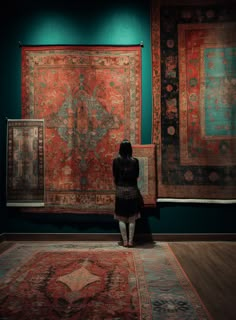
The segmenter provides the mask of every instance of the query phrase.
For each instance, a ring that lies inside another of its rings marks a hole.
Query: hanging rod
[[[29,46],[34,47],[53,46],[85,46],[90,47],[101,46],[109,46],[120,47],[124,47],[137,46],[144,47],[144,43],[141,40],[139,44],[33,44],[35,45],[28,44],[24,44],[20,41],[18,41],[18,44],[20,48],[22,47]]]

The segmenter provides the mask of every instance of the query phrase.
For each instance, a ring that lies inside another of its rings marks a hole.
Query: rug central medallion
[[[114,204],[114,187],[111,168],[113,158],[117,153],[121,139],[127,138],[133,143],[140,144],[141,134],[141,56],[140,47],[130,46],[125,47],[55,46],[46,47],[22,47],[22,117],[32,119],[45,119],[45,202],[46,210],[70,209],[82,213],[88,213],[113,212]]]
[[[72,292],[76,292],[81,290],[85,287],[91,284],[96,281],[100,280],[100,277],[97,276],[90,273],[86,268],[82,267],[82,268],[76,270],[64,276],[59,277],[57,281],[59,281],[63,283],[68,286],[68,287]]]

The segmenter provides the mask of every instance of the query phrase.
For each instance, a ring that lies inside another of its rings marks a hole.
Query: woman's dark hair
[[[119,152],[120,156],[127,158],[128,157],[132,157],[132,146],[130,142],[128,141],[130,140],[124,139],[120,144]]]

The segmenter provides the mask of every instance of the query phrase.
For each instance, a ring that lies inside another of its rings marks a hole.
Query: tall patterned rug
[[[22,51],[22,118],[27,119],[37,118],[45,120],[45,212],[64,211],[83,213],[94,213],[113,212],[114,202],[114,186],[112,176],[112,159],[115,154],[122,139],[127,137],[134,144],[141,142],[141,46],[38,46],[33,47],[23,46]]]
[[[236,78],[235,57],[236,53],[234,36],[236,31],[235,14],[235,8],[215,6],[208,7],[190,6],[159,6],[158,1],[152,1],[152,41],[153,75],[153,142],[157,144],[158,162],[158,200],[185,200],[205,202],[236,202],[236,124],[235,107]]]
[[[144,200],[144,204],[146,207],[150,206],[154,207],[156,204],[157,193],[156,192],[156,180],[157,176],[156,171],[156,148],[155,144],[147,144],[145,145],[133,145],[133,156],[138,158],[139,162],[140,172],[138,181],[138,185]]]
[[[180,266],[168,245],[164,243],[158,243],[130,249],[126,249],[113,242],[58,242],[29,243],[23,242],[14,244],[10,248],[4,247],[5,251],[0,255],[0,318],[13,320],[42,319],[58,320],[63,319],[84,319],[88,320],[121,319],[192,320],[209,320],[211,317]]]
[[[40,119],[36,120],[8,119],[7,122],[7,176],[6,181],[7,186],[6,205],[9,206],[44,206],[44,128],[44,120]]]

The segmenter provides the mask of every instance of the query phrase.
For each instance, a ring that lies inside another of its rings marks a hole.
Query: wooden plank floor
[[[236,320],[236,242],[225,242],[170,242],[169,245],[193,285],[212,316],[214,320]]]

